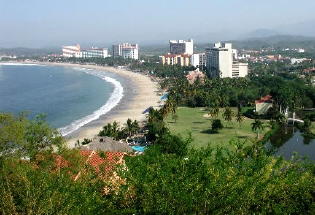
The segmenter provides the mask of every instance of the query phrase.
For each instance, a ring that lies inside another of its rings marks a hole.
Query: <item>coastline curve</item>
[[[93,112],[93,113],[86,116],[80,119],[76,120],[72,122],[68,125],[58,129],[62,136],[66,136],[69,135],[75,131],[95,120],[99,119],[102,115],[104,115],[114,108],[116,106],[117,106],[124,95],[124,89],[120,82],[113,78],[107,76],[100,71],[92,70],[84,68],[76,68],[76,69],[97,77],[114,86],[114,89],[106,103],[101,107]]]

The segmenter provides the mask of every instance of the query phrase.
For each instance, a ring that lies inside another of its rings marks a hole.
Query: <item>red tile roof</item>
[[[268,95],[267,96],[261,97],[261,99],[260,100],[256,100],[255,102],[256,104],[263,103],[271,103],[272,101],[272,96]]]
[[[124,163],[123,162],[123,158],[125,154],[126,153],[118,152],[104,152],[105,157],[101,156],[100,157],[100,153],[94,151],[84,150],[79,153],[84,157],[86,158],[86,163],[92,166],[97,172],[99,171],[101,166],[104,166],[104,170],[107,171],[111,171],[115,165]]]
[[[62,157],[63,156],[58,155],[54,155],[55,160],[55,164],[57,168],[62,168],[69,167],[69,162]]]
[[[307,68],[309,69],[304,69],[304,72],[315,72],[315,68]]]

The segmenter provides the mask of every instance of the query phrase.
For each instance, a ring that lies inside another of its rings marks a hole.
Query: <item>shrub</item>
[[[84,145],[86,145],[92,142],[92,140],[90,139],[84,138],[84,139],[81,144]]]
[[[212,121],[212,123],[211,128],[212,132],[217,132],[222,129],[223,129],[223,125],[220,119],[216,119]]]

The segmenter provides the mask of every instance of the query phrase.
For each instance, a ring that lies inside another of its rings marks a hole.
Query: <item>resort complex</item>
[[[277,1],[204,1],[200,2],[170,1],[54,1],[5,1],[1,3],[0,24],[0,215],[83,214],[135,215],[150,214],[181,215],[270,214],[315,215],[315,46],[314,15],[315,1],[302,0],[285,4]]]
[[[246,77],[248,74],[248,64],[246,63],[241,63],[236,61],[237,59],[237,50],[233,49],[232,48],[232,44],[230,43],[215,43],[213,47],[211,48],[207,48],[206,51],[206,66],[212,78],[213,77],[227,78]]]
[[[108,49],[104,48],[95,48],[85,49],[81,49],[80,45],[75,45],[77,46],[63,46],[62,50],[63,54],[63,57],[66,57],[71,58],[69,57],[78,58],[105,58],[109,57],[108,53]]]
[[[112,48],[112,53],[113,57],[119,57],[119,56],[124,58],[125,59],[133,59],[138,60],[139,58],[139,48],[138,44],[135,44],[123,43],[121,44],[113,45]]]

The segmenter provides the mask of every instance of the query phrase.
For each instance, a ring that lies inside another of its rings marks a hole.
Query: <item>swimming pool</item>
[[[131,148],[136,151],[140,152],[144,152],[146,148],[146,146],[132,146]]]

